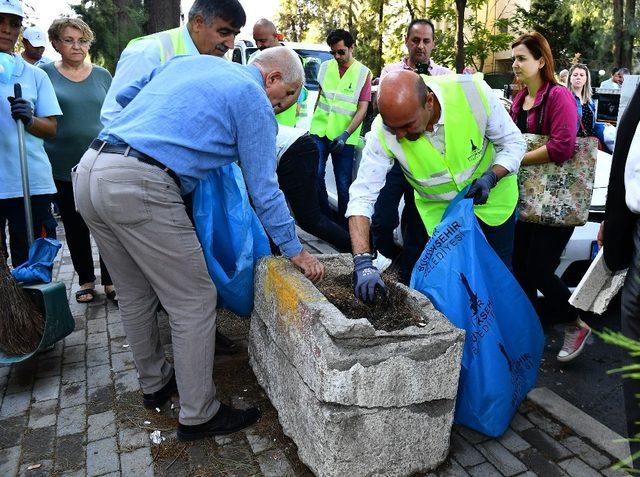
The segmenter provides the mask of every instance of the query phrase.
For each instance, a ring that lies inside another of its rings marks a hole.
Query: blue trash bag
[[[37,238],[30,248],[27,261],[11,271],[16,281],[23,283],[50,283],[52,280],[52,273],[53,263],[57,254],[61,247],[61,243],[57,240],[48,238]]]
[[[412,273],[410,286],[428,297],[437,309],[441,312],[457,327],[466,331],[454,421],[491,437],[501,436],[507,429],[518,407],[535,384],[544,346],[544,335],[535,310],[514,277],[488,243],[475,217],[472,199],[463,199],[464,190],[448,207],[441,222],[434,231]]]
[[[241,316],[249,316],[253,310],[254,288],[253,283],[255,263],[258,259],[271,253],[268,239],[249,201],[245,184],[240,168],[235,163],[214,170],[205,179],[198,182],[193,194],[193,211],[196,233],[202,246],[209,273],[217,289],[218,297],[218,307],[227,309]]]

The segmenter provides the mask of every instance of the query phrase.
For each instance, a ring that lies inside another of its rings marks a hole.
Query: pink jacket
[[[558,85],[552,85],[548,82],[543,84],[536,94],[535,102],[527,117],[527,132],[531,133],[551,136],[546,146],[551,162],[562,163],[570,159],[575,152],[578,115],[576,104],[569,89]],[[510,113],[513,120],[517,123],[517,118],[525,98],[528,92],[526,87],[516,95],[511,106]],[[542,110],[542,120],[539,130],[538,128],[540,111]]]

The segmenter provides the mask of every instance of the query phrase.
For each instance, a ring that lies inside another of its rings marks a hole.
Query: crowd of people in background
[[[381,283],[375,272],[373,250],[397,263],[401,282],[408,283],[414,265],[439,219],[431,211],[447,203],[446,182],[439,183],[435,193],[426,187],[411,152],[398,146],[400,140],[419,133],[431,138],[438,150],[450,147],[441,112],[450,107],[447,77],[454,81],[467,81],[430,59],[436,44],[434,25],[425,18],[410,22],[405,35],[406,57],[381,69],[378,104],[383,115],[366,139],[365,159],[355,183],[353,173],[354,150],[365,140],[360,133],[372,95],[373,73],[357,59],[356,41],[348,30],[335,29],[325,38],[334,59],[321,64],[317,80],[321,88],[309,131],[295,129],[295,112],[286,116],[287,107],[299,110],[304,85],[273,76],[272,62],[284,57],[275,25],[262,19],[253,30],[260,53],[252,61],[253,72],[241,77],[250,91],[251,73],[258,79],[276,113],[280,113],[275,176],[299,224],[344,252],[352,250],[356,256],[354,277],[362,299],[370,298]],[[21,28],[24,15],[18,0],[7,0],[0,7],[0,150],[0,228],[4,252],[16,267],[26,260],[28,253],[17,142],[14,121],[22,121],[26,128],[35,235],[55,238],[57,225],[52,213],[52,201],[57,204],[79,284],[75,299],[82,304],[96,299],[96,282],[90,232],[101,226],[97,217],[89,228],[74,199],[75,169],[88,148],[95,154],[127,156],[132,148],[120,150],[111,140],[122,130],[136,131],[125,119],[136,114],[137,95],[144,75],[164,74],[168,79],[175,63],[165,49],[167,44],[181,45],[174,56],[191,56],[192,66],[220,68],[220,64],[201,55],[220,56],[230,49],[245,20],[243,8],[234,0],[196,1],[187,26],[131,42],[120,59],[113,82],[109,71],[86,61],[95,34],[80,18],[59,18],[48,29],[48,38],[61,59],[53,62],[45,57],[45,35],[35,27]],[[570,288],[554,273],[574,228],[548,226],[517,221],[515,175],[520,167],[551,162],[560,165],[572,159],[578,137],[596,136],[603,144],[605,125],[596,120],[590,68],[578,63],[556,75],[553,55],[545,38],[536,31],[517,38],[512,45],[513,71],[521,89],[514,97],[508,113],[480,77],[470,69],[465,72],[489,105],[484,132],[496,155],[473,179],[470,195],[478,205],[488,203],[477,215],[491,245],[516,278],[533,304],[541,292],[566,334],[557,358],[564,363],[580,355],[591,332],[580,311],[569,304]],[[124,293],[127,335],[143,338],[145,332],[157,337],[149,324],[133,323],[142,304],[155,313],[157,299],[146,302],[136,290],[115,288],[109,269],[114,263],[121,283],[126,283],[122,270],[144,269],[124,266],[125,257],[110,250],[103,262],[102,249],[98,267],[106,298],[116,301]],[[155,362],[133,349],[147,402],[155,405],[178,387],[185,397],[197,394],[184,376],[191,373],[183,362],[177,385],[172,369],[148,346],[144,352],[157,358]],[[191,397],[198,410],[183,404],[183,435],[194,437],[202,433],[191,428],[223,410],[231,421],[215,426],[244,426],[258,418],[255,411],[234,414],[214,399],[216,389],[211,382],[206,389],[207,395]],[[316,279],[323,274],[312,260],[301,253],[283,218],[262,221],[283,253]],[[281,195],[260,196],[275,185],[275,177],[260,183],[258,169],[246,176],[259,214],[265,217],[267,208],[281,203]],[[326,162],[331,155],[338,197],[337,216],[329,207],[325,182]],[[619,89],[630,70],[616,66],[600,88]],[[548,135],[547,144],[526,152],[521,133]],[[414,117],[406,111],[422,111],[426,103],[438,113],[430,117]],[[211,147],[221,156],[235,157],[223,140]],[[345,217],[370,217],[372,248],[368,229]],[[254,125],[252,132],[272,130],[269,110],[264,124]],[[401,224],[403,248],[396,246],[393,234]],[[191,136],[194,150],[207,133],[203,128],[199,137]],[[111,242],[107,228],[100,232],[100,244]],[[13,84],[22,84],[23,97],[14,98]],[[430,90],[409,71],[426,76]],[[139,153],[139,159],[153,165],[154,157]],[[190,185],[182,179],[175,182],[183,193]],[[14,53],[20,33],[23,45],[22,54]],[[215,296],[206,304],[215,317]],[[222,74],[217,80],[230,85],[232,80]],[[405,205],[400,218],[397,207],[403,197]],[[256,149],[248,139],[243,152]],[[164,164],[166,173],[181,168]],[[356,236],[364,245],[356,251]]]

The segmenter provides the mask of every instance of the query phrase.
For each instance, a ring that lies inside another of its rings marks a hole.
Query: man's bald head
[[[253,28],[253,36],[256,47],[260,50],[273,47],[280,46],[276,27],[270,20],[263,18],[256,22]]]
[[[299,57],[292,49],[281,46],[266,49],[260,52],[252,59],[251,64],[257,66],[261,73],[264,81],[266,91],[276,114],[286,109],[294,103],[298,96],[305,78],[303,67]]]
[[[386,126],[394,131],[399,140],[405,136],[410,140],[416,140],[425,130],[433,114],[433,105],[435,98],[420,76],[412,71],[402,70],[389,73],[380,83],[377,99],[378,109]]]

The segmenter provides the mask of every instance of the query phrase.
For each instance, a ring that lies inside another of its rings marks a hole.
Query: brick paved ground
[[[175,438],[177,403],[168,404],[158,412],[143,410],[136,373],[117,309],[100,295],[94,303],[82,306],[69,299],[76,324],[75,331],[51,350],[21,364],[0,367],[0,475],[116,476],[305,476],[311,474],[298,459],[294,443],[283,435],[275,411],[258,385],[249,367],[246,346],[248,322],[226,313],[219,314],[219,327],[244,345],[238,355],[216,358],[215,379],[221,399],[238,407],[257,405],[264,411],[262,420],[247,432],[223,438],[190,444],[178,443]],[[456,427],[452,436],[452,450],[447,462],[428,476],[569,476],[578,477],[624,475],[609,468],[616,460],[600,448],[550,416],[545,410],[527,401],[516,416],[509,431],[500,439],[489,439],[465,428]],[[71,298],[77,289],[76,279],[65,244],[54,271],[54,279],[64,281]],[[308,249],[318,252],[332,252],[331,247],[303,233]],[[159,318],[167,353],[172,354],[166,315]],[[160,430],[161,444],[150,444],[150,432]]]

